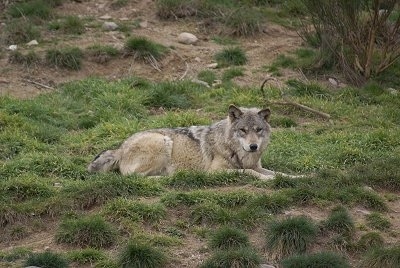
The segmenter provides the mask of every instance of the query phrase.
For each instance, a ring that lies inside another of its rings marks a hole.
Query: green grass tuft
[[[22,19],[16,19],[12,20],[4,26],[4,30],[2,34],[2,39],[6,44],[11,45],[17,44],[26,43],[32,40],[40,40],[41,34],[39,30],[31,21],[27,20],[20,18]]]
[[[347,209],[341,206],[340,206],[333,209],[330,214],[326,221],[323,223],[323,227],[327,229],[338,233],[347,236],[351,236],[353,235],[355,230],[355,226],[352,218]]]
[[[247,58],[245,52],[239,47],[230,47],[232,48],[228,48],[224,49],[216,54],[215,55],[215,59],[217,62],[219,67],[225,67],[233,65],[243,65],[247,62]]]
[[[46,62],[52,66],[63,68],[71,70],[79,70],[81,69],[82,59],[84,55],[80,48],[76,47],[68,47],[70,48],[59,49],[51,49],[46,51]]]
[[[47,251],[43,253],[34,253],[26,260],[25,265],[26,266],[36,266],[46,268],[64,268],[68,267],[68,262],[64,257],[59,254],[48,251]]]
[[[299,255],[286,258],[282,262],[282,268],[307,268],[311,267],[316,268],[323,268],[327,267],[332,268],[343,268],[350,267],[349,263],[344,257],[332,252],[322,252],[306,255]]]
[[[167,48],[160,44],[154,42],[144,37],[133,37],[126,40],[125,45],[125,50],[136,58],[140,60],[151,61],[157,61],[163,58],[167,52]]]
[[[207,82],[210,86],[215,82],[213,81],[217,80],[217,76],[214,71],[210,70],[202,70],[204,71],[200,71],[197,75],[197,78],[202,81]]]
[[[20,52],[21,51],[14,51],[10,53],[9,58],[9,62],[11,63],[15,63],[23,65],[27,67],[37,64],[41,62],[41,58],[33,51],[29,51],[29,52],[25,54]]]
[[[315,238],[317,233],[317,228],[311,219],[302,216],[298,216],[280,220],[282,221],[272,221],[267,225],[266,236],[266,248],[270,253],[272,258],[277,259],[295,254],[304,253],[308,249]]]
[[[233,268],[231,267],[240,268],[255,268],[259,267],[261,263],[261,259],[259,255],[253,250],[248,248],[244,248],[242,249],[234,250],[218,251],[206,260],[200,267],[203,268]]]
[[[370,232],[361,236],[361,237],[357,243],[356,244],[356,248],[360,251],[368,251],[374,248],[379,248],[383,246],[385,242],[384,243],[384,239],[380,233],[376,232]]]
[[[131,241],[123,248],[119,256],[119,267],[128,268],[151,268],[164,267],[167,259],[163,252],[146,244],[142,244]]]
[[[51,5],[47,2],[43,0],[31,0],[33,1],[28,1],[18,2],[13,4],[8,7],[7,12],[10,16],[14,18],[25,17],[33,17],[39,19],[49,19],[52,15]]]
[[[253,36],[262,32],[263,30],[263,22],[264,18],[262,14],[256,9],[248,7],[243,7],[237,9],[224,19],[224,25],[228,27],[229,34],[236,36]]]
[[[393,267],[400,267],[400,247],[398,246],[392,246],[394,247],[380,248],[376,248],[366,254],[361,262],[361,267],[370,268]]]
[[[93,45],[86,48],[87,53],[93,60],[94,61],[98,63],[106,63],[111,60],[111,59],[116,57],[120,54],[119,50],[109,45],[102,45],[96,44],[98,45]]]
[[[72,15],[71,15],[64,18],[61,24],[61,30],[66,34],[72,34],[79,35],[84,33],[85,31],[85,27],[84,23],[80,17]]]
[[[104,252],[101,251],[96,249],[90,248],[85,248],[85,249],[70,251],[67,255],[68,259],[72,262],[75,262],[81,264],[92,264],[100,262],[98,261],[106,260],[107,258]]]
[[[381,214],[376,212],[372,212],[371,214],[366,215],[366,217],[367,225],[372,228],[375,229],[383,231],[384,230],[388,230],[391,226],[392,225],[390,221],[385,217]]]
[[[211,249],[224,250],[235,249],[247,247],[250,245],[248,237],[246,233],[239,229],[228,227],[230,226],[225,226],[213,232],[209,240],[209,244]]]
[[[99,216],[88,216],[83,218],[75,219],[66,219],[62,221],[59,227],[58,231],[56,235],[56,241],[59,243],[63,243],[77,246],[82,247],[91,247],[96,249],[109,247],[115,243],[116,239],[116,231],[111,225],[104,221],[104,219]]]

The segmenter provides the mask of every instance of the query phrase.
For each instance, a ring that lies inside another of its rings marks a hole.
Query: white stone
[[[218,63],[212,63],[210,64],[209,65],[208,63],[207,68],[211,68],[214,69],[218,67]]]
[[[39,44],[37,40],[32,40],[26,44],[29,46],[34,46]]]
[[[333,78],[329,77],[331,78],[328,78],[328,80],[333,86],[338,87],[339,85],[339,81],[337,79]]]
[[[7,48],[12,51],[13,51],[17,50],[18,46],[16,45],[11,45]]]
[[[100,17],[99,18],[103,20],[108,20],[112,18],[110,15],[106,14],[107,15],[104,15]]]
[[[108,31],[112,31],[116,30],[119,26],[114,22],[104,22],[102,26],[103,29]]]
[[[146,20],[141,22],[140,21],[139,26],[142,28],[147,28],[148,26],[148,21]]]
[[[179,43],[188,44],[193,44],[197,42],[198,40],[198,38],[194,35],[190,33],[184,32],[178,35],[178,41]]]

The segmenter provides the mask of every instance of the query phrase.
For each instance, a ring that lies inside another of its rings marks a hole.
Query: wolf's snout
[[[258,149],[258,145],[256,144],[250,144],[249,147],[251,151],[256,151]]]

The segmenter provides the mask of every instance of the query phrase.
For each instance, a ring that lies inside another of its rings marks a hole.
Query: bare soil
[[[210,39],[215,35],[205,30],[201,22],[191,19],[181,19],[173,21],[164,21],[159,19],[156,13],[155,1],[143,0],[130,1],[125,7],[118,9],[111,8],[111,0],[98,1],[91,0],[78,2],[73,1],[67,2],[56,9],[57,14],[64,16],[69,15],[94,18],[87,25],[85,33],[81,35],[66,35],[58,32],[44,31],[39,45],[33,49],[38,53],[50,48],[57,48],[69,46],[76,46],[83,49],[94,44],[111,45],[122,50],[127,34],[117,31],[105,31],[100,27],[92,27],[96,24],[101,25],[105,21],[99,18],[107,14],[112,18],[107,21],[113,21],[118,24],[133,22],[144,22],[144,27],[138,27],[129,32],[130,36],[144,36],[153,41],[172,48],[170,53],[160,62],[161,71],[157,70],[148,64],[136,61],[131,57],[120,56],[104,64],[93,62],[89,58],[85,59],[81,70],[75,71],[47,67],[44,63],[26,67],[8,62],[8,51],[0,59],[0,95],[6,94],[20,98],[30,98],[42,93],[50,91],[58,85],[69,81],[78,80],[91,76],[97,76],[112,80],[133,76],[144,77],[152,81],[187,79],[196,78],[198,72],[207,69],[207,65],[213,62],[214,54],[225,47],[214,42]],[[245,66],[245,75],[236,79],[235,82],[240,85],[259,86],[268,74],[263,67],[271,63],[278,54],[294,50],[302,43],[296,32],[280,26],[267,23],[263,34],[249,38],[241,38],[237,40],[240,47],[245,51],[249,61]],[[194,46],[177,43],[177,36],[182,32],[189,32],[195,34],[199,40]],[[300,76],[296,72],[284,74],[283,80],[293,76]],[[24,45],[20,45],[18,49],[23,52],[32,49]],[[213,28],[214,32],[219,30]],[[41,86],[36,83],[46,85]],[[218,69],[217,73],[222,71]]]

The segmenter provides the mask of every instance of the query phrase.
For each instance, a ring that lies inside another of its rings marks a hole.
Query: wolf
[[[196,170],[209,172],[226,171],[242,172],[253,175],[263,180],[273,179],[278,174],[287,175],[263,168],[261,164],[261,156],[265,151],[270,140],[271,127],[268,122],[271,113],[270,109],[246,108],[229,105],[227,118],[208,126],[200,126],[154,129],[136,133],[123,142],[119,148],[111,150],[106,150],[97,155],[88,166],[88,172],[97,172],[118,171],[125,176],[134,173],[146,176],[168,176],[179,170]]]

